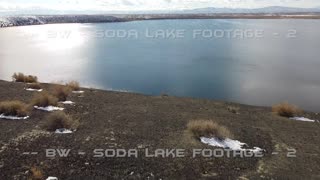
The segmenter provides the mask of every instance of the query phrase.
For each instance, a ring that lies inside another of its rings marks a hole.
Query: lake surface
[[[284,101],[296,104],[303,108],[314,111],[320,111],[320,20],[159,20],[157,21],[142,21],[119,23],[89,24],[64,24],[18,27],[0,29],[0,79],[10,80],[13,73],[18,72],[37,75],[42,82],[51,82],[75,80],[88,87],[135,92],[151,95],[157,95],[164,93],[171,95],[213,99],[230,101],[254,105],[270,105]]]

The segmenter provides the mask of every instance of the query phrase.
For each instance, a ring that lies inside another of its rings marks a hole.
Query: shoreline
[[[156,95],[151,94],[147,94],[140,92],[136,92],[124,90],[107,89],[92,87],[81,86],[81,89],[84,89],[88,91],[99,91],[107,93],[121,93],[134,95],[138,96],[153,97],[169,97],[179,99],[184,99],[202,101],[210,101],[218,103],[232,104],[234,105],[250,107],[255,108],[269,109],[269,111],[272,107],[272,105],[261,105],[249,104],[233,101],[223,100],[219,99],[207,98],[194,97],[188,96],[177,96],[164,93],[162,96],[162,94]],[[48,87],[56,85],[57,84],[46,82],[39,82],[40,84],[45,86]],[[303,109],[304,113],[310,113],[318,115],[319,114],[320,115],[319,111],[315,111]],[[11,83],[16,83],[14,82],[9,80],[1,79],[0,78],[0,82]],[[23,84],[25,83],[20,83]],[[282,102],[277,102],[280,103]]]

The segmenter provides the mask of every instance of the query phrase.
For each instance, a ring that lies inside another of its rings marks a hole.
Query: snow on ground
[[[10,21],[5,17],[0,17],[0,22],[9,23]]]
[[[27,91],[33,91],[42,92],[44,90],[42,89],[38,89],[26,88]]]
[[[247,144],[245,143],[243,143],[237,140],[234,140],[227,138],[223,140],[221,140],[217,138],[211,138],[201,137],[200,139],[202,143],[212,146],[224,148],[228,148],[232,150],[237,150],[244,151],[246,150],[251,151],[255,153],[258,152],[263,151],[264,150],[258,147],[254,147],[254,149],[246,149],[242,147]]]
[[[0,119],[4,119],[15,120],[24,120],[29,118],[29,116],[22,117],[12,116],[6,116],[3,114],[1,114],[0,117]]]
[[[316,122],[316,120],[312,120],[304,117],[294,117],[289,119],[300,121],[311,122]]]
[[[62,102],[58,102],[60,103],[68,105],[74,104],[74,102],[70,101],[64,101]]]
[[[79,94],[81,94],[85,92],[83,91],[72,91],[72,93]]]
[[[68,129],[62,128],[60,129],[58,129],[54,132],[57,134],[69,134],[74,132]]]
[[[46,180],[58,180],[58,178],[57,177],[53,177],[49,176]]]
[[[63,108],[52,106],[42,107],[34,106],[35,109],[46,111],[50,112],[55,111],[61,110],[60,111],[64,110],[64,108]]]

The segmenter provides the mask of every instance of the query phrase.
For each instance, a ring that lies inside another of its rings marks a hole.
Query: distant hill
[[[29,25],[51,24],[60,23],[94,23],[117,22],[131,21],[135,20],[168,19],[233,19],[246,18],[250,19],[277,18],[289,18],[312,19],[320,19],[320,8],[311,8],[307,9],[303,8],[296,8],[280,7],[274,6],[276,7],[271,7],[256,9],[241,9],[219,8],[206,8],[190,10],[174,11],[134,11],[127,12],[123,11],[115,12],[88,12],[85,14],[81,11],[75,11],[74,14],[69,14],[65,12],[59,14],[53,12],[43,15],[27,15],[22,12],[5,16],[5,15],[0,16],[0,27],[20,26]]]
[[[92,23],[111,22],[120,22],[125,20],[113,16],[103,15],[48,15],[44,16],[40,15],[35,15],[33,16],[18,16],[0,17],[0,28],[3,27],[17,26],[32,25],[50,24],[61,23]]]
[[[270,7],[260,8],[255,9],[235,8],[216,8],[212,7],[195,9],[187,10],[170,10],[148,11],[84,11],[80,10],[66,11],[60,11],[56,10],[48,9],[35,8],[16,11],[7,11],[9,12],[3,11],[1,12],[0,16],[23,15],[55,15],[78,14],[92,14],[90,15],[97,14],[153,14],[197,14],[220,13],[254,13],[263,13],[267,14],[278,13],[320,13],[320,7],[314,8],[295,8],[289,7],[273,6]]]
[[[273,6],[269,7],[253,9],[233,8],[210,8],[212,7],[206,8],[202,8],[198,9],[188,10],[181,11],[181,13],[305,13],[320,12],[320,8],[296,8],[286,7],[276,6]]]

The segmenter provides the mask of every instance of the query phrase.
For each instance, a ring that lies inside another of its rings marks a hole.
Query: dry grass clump
[[[30,83],[29,85],[28,83],[26,87],[28,88],[35,89],[39,89],[37,90],[41,89],[41,85],[38,83]]]
[[[20,82],[31,83],[37,83],[38,81],[38,80],[37,76],[25,75],[22,73],[14,73],[12,77],[16,82]]]
[[[241,114],[239,112],[240,108],[239,107],[229,106],[227,108],[228,111],[234,114]]]
[[[14,81],[19,82],[24,82],[25,80],[25,75],[22,73],[14,73],[12,77]]]
[[[233,136],[231,132],[225,127],[218,124],[212,121],[208,120],[193,120],[188,123],[187,128],[196,138],[205,137],[215,137],[221,139],[230,138]]]
[[[48,131],[55,131],[55,130],[63,128],[68,129],[76,129],[78,125],[79,124],[77,120],[72,119],[71,117],[67,115],[63,112],[62,111],[58,111],[53,113],[48,116],[47,121],[45,126]]]
[[[58,103],[58,99],[55,97],[51,95],[47,92],[43,92],[39,94],[36,94],[32,100],[31,104],[34,106],[43,107],[52,106],[56,106]]]
[[[276,113],[278,115],[284,117],[289,117],[287,118],[293,117],[301,113],[303,111],[297,107],[297,106],[289,104],[290,103],[285,102],[283,103],[282,103],[272,106],[272,112]]]
[[[28,115],[29,114],[28,110],[28,106],[24,103],[20,101],[5,101],[0,103],[0,114],[4,114],[6,116],[13,116],[24,117]]]
[[[29,75],[25,77],[25,82],[28,83],[37,83],[38,81],[38,80],[37,76],[33,76]]]
[[[67,87],[62,85],[55,85],[53,89],[53,95],[57,98],[58,98],[59,101],[66,101],[68,97],[71,90],[69,90],[71,89]]]
[[[43,173],[41,169],[37,167],[32,167],[30,170],[31,173],[31,177],[28,178],[28,180],[43,180],[44,178],[44,177]]]
[[[66,87],[67,86],[73,91],[80,91],[80,86],[79,82],[75,81],[70,81],[72,82],[66,83]]]

